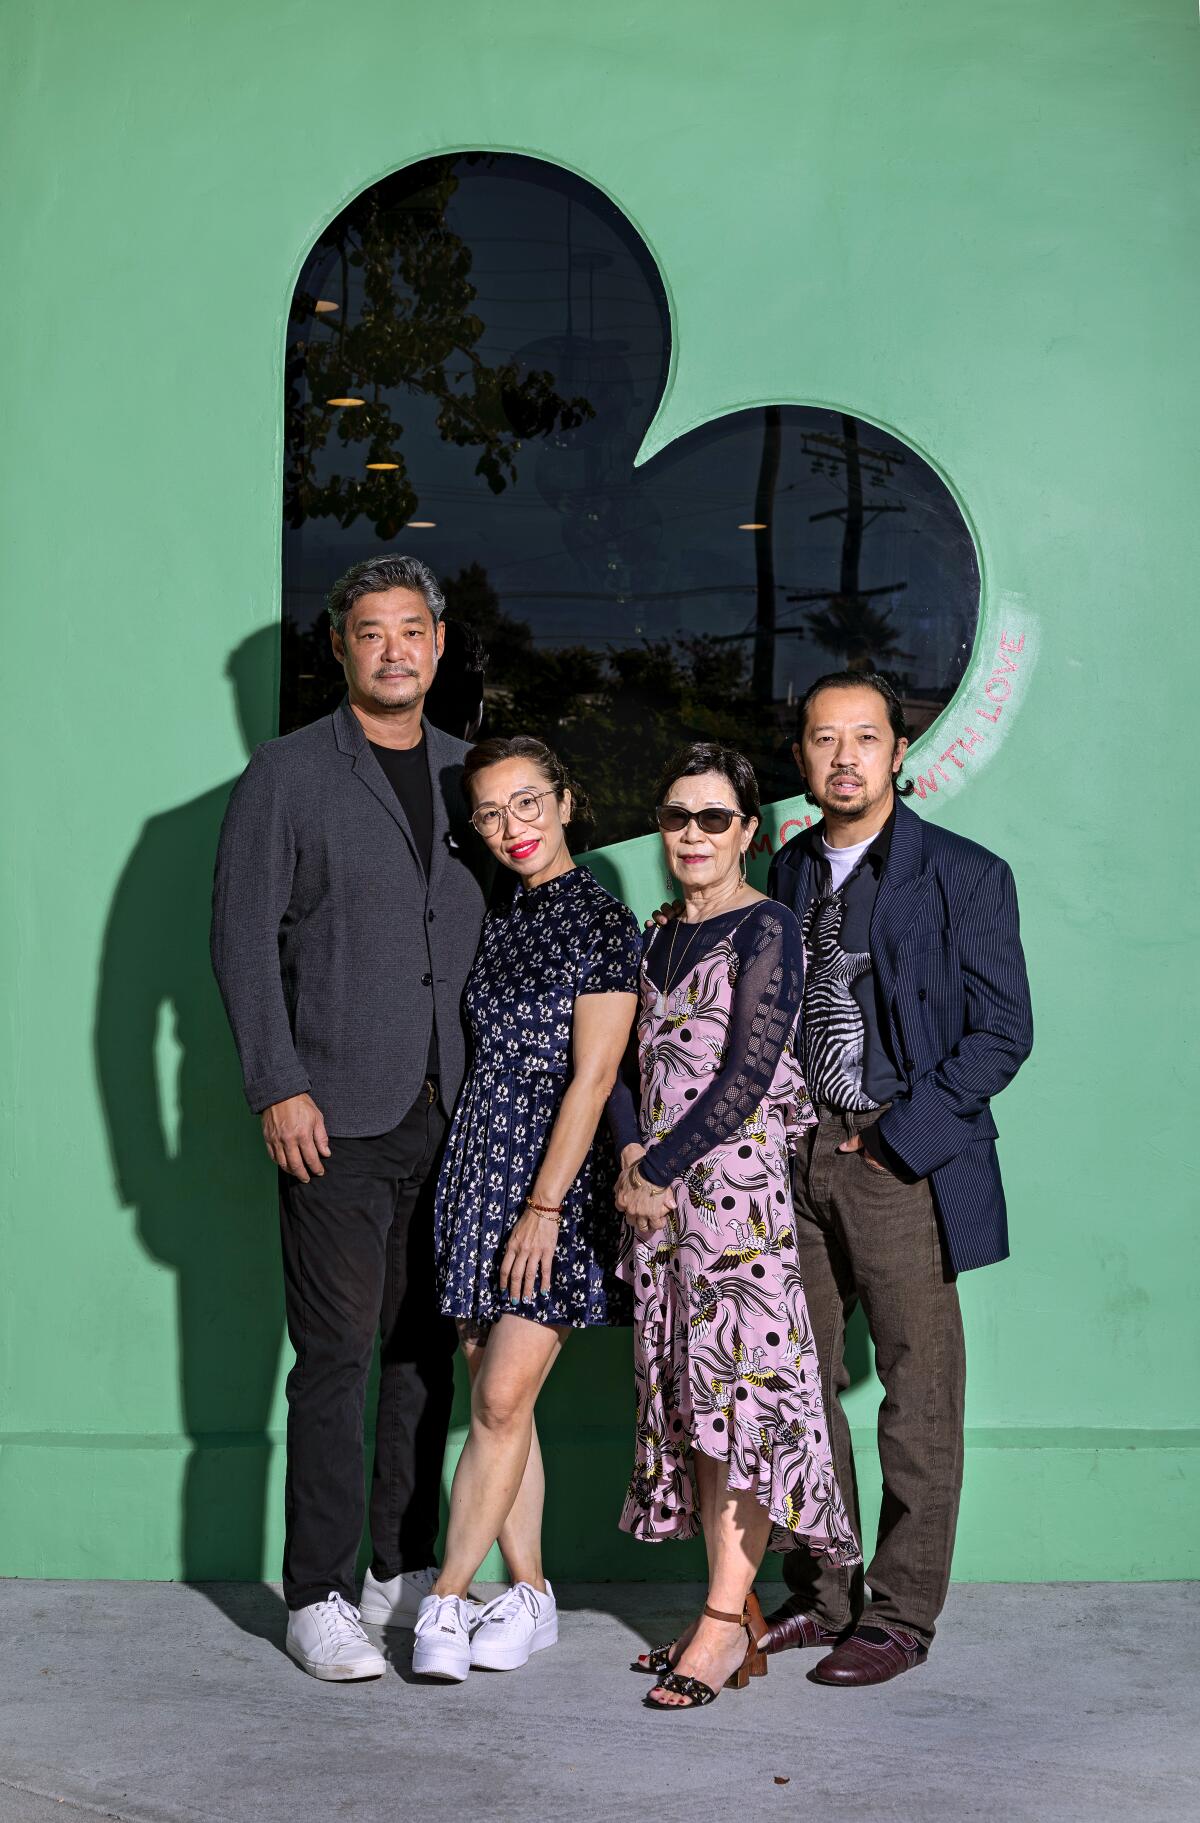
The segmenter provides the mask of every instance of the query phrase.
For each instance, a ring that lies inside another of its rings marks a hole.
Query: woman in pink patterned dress
[[[700,743],[678,754],[664,778],[656,813],[669,869],[683,890],[684,916],[648,935],[641,970],[637,1084],[619,1083],[611,1106],[623,1165],[616,1198],[630,1228],[619,1271],[633,1287],[638,1452],[620,1525],[648,1543],[704,1533],[709,1562],[709,1596],[702,1615],[670,1646],[644,1655],[639,1665],[660,1675],[646,1702],[655,1707],[700,1707],[728,1682],[740,1687],[767,1667],[756,1643],[765,1630],[752,1585],[766,1548],[789,1549],[799,1540],[841,1564],[859,1561],[859,1549],[834,1474],[812,1335],[795,1255],[790,1160],[798,1135],[815,1121],[793,1046],[804,966],[800,931],[792,912],[747,885],[744,858],[760,819],[753,769],[739,753]]]

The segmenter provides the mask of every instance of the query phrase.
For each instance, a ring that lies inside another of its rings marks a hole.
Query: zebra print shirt
[[[870,951],[847,952],[838,941],[846,909],[843,888],[829,896],[812,900],[803,925],[807,964],[803,997],[803,1069],[807,1085],[814,1102],[839,1109],[870,1110],[880,1105],[864,1092],[865,1028],[863,1013],[852,991],[855,982],[871,974]]]
[[[879,879],[886,858],[888,826],[836,890],[832,892],[829,863],[819,854],[814,858],[822,890],[809,902],[802,925],[806,962],[803,1002],[801,1055],[806,1082],[815,1102],[841,1110],[872,1110],[893,1099],[904,1087],[885,1046],[875,1006],[874,976],[869,946],[869,926]]]

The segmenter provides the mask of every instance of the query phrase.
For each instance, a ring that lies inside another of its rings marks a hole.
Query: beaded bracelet
[[[562,1205],[546,1205],[527,1197],[525,1206],[542,1215],[550,1216],[560,1214]]]

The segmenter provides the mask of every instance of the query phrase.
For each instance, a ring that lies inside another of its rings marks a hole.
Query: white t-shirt
[[[847,847],[831,847],[826,838],[822,835],[822,848],[831,870],[831,891],[836,892],[874,841],[875,835],[860,844]]]

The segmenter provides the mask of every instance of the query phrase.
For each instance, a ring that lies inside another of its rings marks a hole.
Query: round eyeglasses
[[[555,794],[552,788],[539,792],[522,791],[514,794],[505,805],[479,807],[470,817],[471,824],[481,836],[487,837],[495,833],[508,819],[510,815],[517,821],[528,824],[536,821],[540,814],[542,801],[545,796]]]
[[[747,817],[724,806],[707,806],[697,811],[692,811],[681,805],[661,804],[656,807],[655,816],[659,829],[672,833],[683,832],[693,820],[701,832],[712,835],[725,834],[735,819],[745,822]]]

